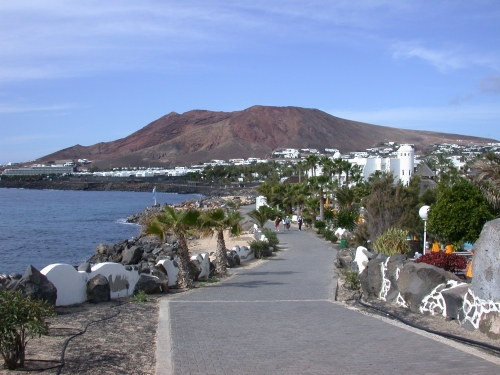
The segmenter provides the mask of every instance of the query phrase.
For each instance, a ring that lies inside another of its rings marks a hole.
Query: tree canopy
[[[431,206],[428,216],[428,232],[443,242],[451,243],[470,242],[474,242],[478,239],[483,226],[487,220],[488,221],[494,218],[493,210],[479,189],[472,184],[469,180],[462,178],[451,184],[440,184],[436,203]]]

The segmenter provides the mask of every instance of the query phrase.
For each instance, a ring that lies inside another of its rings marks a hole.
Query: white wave
[[[140,224],[127,222],[127,219],[125,219],[121,218],[121,219],[116,220],[116,223],[128,225],[140,226]]]

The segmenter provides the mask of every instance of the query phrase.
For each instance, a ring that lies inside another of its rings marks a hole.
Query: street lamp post
[[[426,244],[426,224],[428,217],[428,212],[430,208],[429,206],[425,205],[419,209],[419,215],[424,221],[424,228],[423,247],[423,253],[421,254],[425,254]]]

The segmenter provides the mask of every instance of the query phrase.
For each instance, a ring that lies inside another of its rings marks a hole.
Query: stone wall
[[[356,252],[356,259],[353,252],[347,249],[339,251],[337,264],[349,267],[359,273],[358,264],[361,271],[359,277],[363,297],[368,300],[373,298],[407,308],[414,313],[423,314],[440,315],[448,319],[453,319],[461,326],[469,330],[479,330],[492,339],[500,339],[500,300],[485,299],[478,296],[471,285],[460,279],[455,275],[440,268],[424,263],[415,263],[399,253],[390,257],[383,254],[371,254],[365,248],[359,247]],[[354,259],[350,265],[348,259]]]

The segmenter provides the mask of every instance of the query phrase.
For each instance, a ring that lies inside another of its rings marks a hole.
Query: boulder
[[[202,271],[201,267],[195,259],[193,261],[193,257],[191,257],[188,265],[189,267],[189,273],[192,279],[192,280],[197,281],[199,276]]]
[[[140,291],[144,291],[147,294],[153,294],[160,293],[162,289],[162,284],[161,280],[157,277],[151,275],[141,274],[139,279],[136,284],[134,288],[134,294]]]
[[[167,273],[163,265],[160,264],[152,268],[152,275],[156,277],[160,280],[161,284],[161,289],[163,293],[167,293],[169,288],[168,282],[168,278]]]
[[[136,246],[132,246],[131,248],[127,249],[122,252],[122,264],[128,265],[131,264],[136,264],[141,260],[143,252],[143,248]]]
[[[231,268],[238,266],[241,264],[240,256],[239,256],[237,251],[235,250],[229,250],[225,253],[227,253],[227,259],[228,267]]]
[[[356,250],[354,261],[357,264],[359,272],[361,274],[368,263],[369,259],[374,256],[366,248],[362,246],[358,246]]]
[[[10,274],[10,278],[13,280],[20,280],[22,277],[22,275],[18,273],[15,272]]]
[[[91,267],[90,263],[86,262],[81,264],[80,264],[77,269],[78,271],[82,271],[88,273],[92,272],[91,271]]]
[[[110,301],[111,297],[111,291],[108,279],[104,275],[98,274],[89,280],[86,287],[87,301],[93,303],[97,303],[106,302]]]
[[[387,302],[391,302],[396,299],[399,293],[399,289],[398,288],[397,283],[401,270],[404,266],[407,261],[406,255],[401,254],[393,254],[389,259],[387,263],[387,269],[385,275],[385,277],[390,283],[389,291],[387,292],[386,299]]]
[[[464,302],[466,295],[469,291],[470,284],[463,284],[456,287],[447,290],[443,290],[441,293],[445,302],[446,307],[446,311],[445,313],[447,318],[456,319],[462,322],[465,317],[465,314],[463,310]]]
[[[494,311],[489,312],[482,315],[481,320],[479,324],[479,330],[490,338],[496,340],[500,339],[500,312]]]
[[[234,246],[232,250],[236,251],[239,257],[240,261],[240,263],[251,259],[254,258],[254,255],[250,248],[247,246]]]
[[[338,267],[343,268],[350,269],[351,265],[353,261],[353,255],[350,249],[342,249],[338,251],[337,256],[337,261],[336,263]]]
[[[484,300],[493,300],[500,301],[500,253],[498,250],[498,245],[500,242],[500,218],[488,222],[484,225],[479,238],[475,243],[474,250],[474,259],[472,269],[473,276],[472,283],[472,290],[477,297]]]
[[[207,280],[210,274],[210,259],[209,254],[205,252],[206,253],[202,253],[192,256],[190,260],[196,262],[200,269],[200,273],[198,275],[198,279],[201,280]]]
[[[101,243],[102,244],[98,244],[96,248],[96,254],[101,255],[107,255],[110,250],[112,251],[113,250],[113,246],[114,245]]]
[[[30,265],[27,268],[25,273],[15,286],[13,290],[21,290],[24,297],[30,297],[35,300],[44,300],[53,305],[55,305],[57,298],[57,290],[53,283],[49,281],[47,277],[38,271],[37,269]]]
[[[400,293],[412,312],[419,313],[421,304],[424,298],[429,295],[438,285],[447,283],[451,280],[461,282],[461,280],[453,274],[435,266],[423,263],[408,263],[401,270],[397,284]]]
[[[360,272],[359,279],[364,298],[372,297],[379,298],[382,290],[384,276],[383,269],[384,259],[377,258],[369,261],[367,265],[361,273]]]

